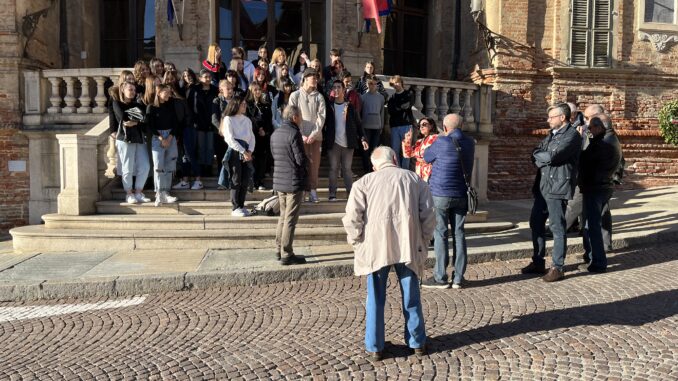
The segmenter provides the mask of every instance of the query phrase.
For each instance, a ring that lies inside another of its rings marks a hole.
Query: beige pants
[[[303,199],[303,191],[292,193],[278,192],[280,209],[280,216],[278,222],[276,233],[276,244],[278,252],[282,258],[287,258],[294,255],[293,246],[295,228],[297,223],[301,206]]]
[[[314,141],[313,143],[309,144],[304,143],[304,149],[307,156],[310,162],[309,171],[308,178],[309,176],[309,186],[311,190],[317,189],[318,185],[318,177],[321,155],[321,149],[322,141]]]

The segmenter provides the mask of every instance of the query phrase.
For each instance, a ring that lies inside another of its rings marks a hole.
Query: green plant
[[[663,137],[666,143],[678,145],[678,100],[667,102],[659,112],[659,125],[662,137]]]

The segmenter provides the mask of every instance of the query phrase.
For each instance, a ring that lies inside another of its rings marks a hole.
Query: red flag
[[[364,19],[368,20],[375,19],[378,33],[381,33],[381,27],[379,15],[379,9],[378,0],[362,0],[363,14]]]

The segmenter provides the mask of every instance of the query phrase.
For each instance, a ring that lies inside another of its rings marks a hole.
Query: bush
[[[659,112],[659,125],[662,137],[663,137],[666,143],[678,145],[678,100],[677,100],[666,103]]]

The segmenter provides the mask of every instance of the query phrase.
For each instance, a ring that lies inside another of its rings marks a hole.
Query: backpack
[[[270,216],[280,215],[280,205],[278,195],[273,195],[261,201],[255,208],[258,214]]]

